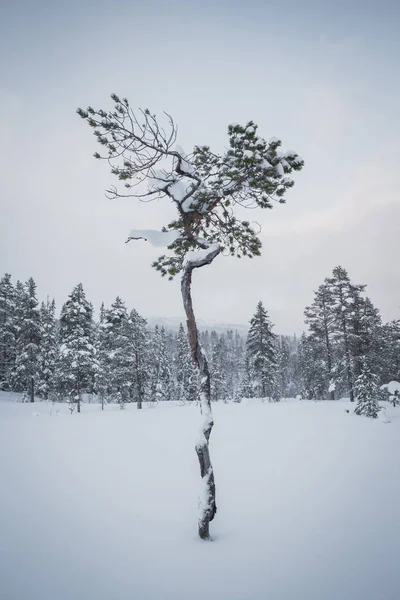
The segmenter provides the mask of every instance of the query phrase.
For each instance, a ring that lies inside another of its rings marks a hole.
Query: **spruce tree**
[[[103,302],[101,306],[98,326],[96,332],[96,349],[97,363],[98,367],[95,374],[95,391],[100,400],[102,409],[104,411],[104,404],[107,400],[110,394],[109,387],[110,377],[108,356],[109,354],[109,337],[108,332],[109,326],[105,319],[105,308]]]
[[[128,314],[125,304],[118,296],[109,309],[105,311],[103,325],[107,332],[106,338],[107,354],[108,393],[111,400],[118,403],[122,408],[125,403],[131,400],[133,385],[133,359],[129,325]]]
[[[11,275],[6,273],[0,281],[0,390],[11,390],[11,379],[12,371],[14,366],[16,350],[15,308],[15,294],[14,287],[11,281]]]
[[[55,301],[47,299],[46,303],[42,302],[40,310],[40,322],[41,340],[38,359],[38,377],[37,392],[40,397],[46,400],[52,395],[55,385],[55,374],[57,362],[58,344],[57,328],[55,314]]]
[[[378,401],[380,395],[380,391],[378,385],[378,378],[372,371],[367,361],[363,361],[362,371],[356,380],[355,385],[355,391],[358,402],[354,412],[358,415],[362,415],[377,419],[381,407]]]
[[[267,313],[261,301],[257,305],[255,314],[250,322],[250,327],[247,339],[247,355],[249,363],[249,367],[254,376],[258,390],[258,394],[263,398],[270,397],[271,399],[274,394],[276,367],[277,360],[276,359],[275,335],[272,331],[273,326],[270,321]]]
[[[58,363],[58,390],[60,395],[68,398],[73,408],[75,404],[79,413],[81,409],[82,393],[92,393],[94,388],[95,376],[97,369],[93,315],[93,307],[87,300],[82,284],[78,283],[72,291],[67,301],[62,307],[60,321],[60,355]]]
[[[141,410],[143,400],[148,397],[151,365],[150,360],[150,354],[151,350],[150,343],[150,338],[146,320],[134,309],[130,312],[128,324],[131,350],[133,386],[132,387],[133,400],[137,402],[137,408]]]
[[[37,376],[39,353],[41,340],[40,319],[40,315],[36,293],[36,284],[31,277],[24,286],[18,286],[18,299],[16,309],[18,316],[18,334],[16,346],[16,357],[13,375],[13,389],[29,396],[31,402],[34,402],[35,396],[35,387]]]

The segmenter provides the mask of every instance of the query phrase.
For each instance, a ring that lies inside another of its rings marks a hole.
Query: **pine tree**
[[[11,376],[15,361],[16,347],[15,312],[15,292],[11,280],[11,275],[6,273],[0,281],[0,390],[11,390]]]
[[[326,395],[329,391],[331,399],[334,400],[335,396],[334,385],[335,373],[334,364],[334,346],[335,324],[335,315],[333,309],[333,296],[329,286],[325,283],[320,286],[316,292],[312,305],[305,308],[305,321],[309,328],[310,332],[309,336],[315,343],[319,345],[320,351],[321,366],[323,370],[325,382],[324,389],[322,393],[322,397]]]
[[[78,283],[72,291],[67,301],[62,307],[60,321],[60,355],[58,365],[58,392],[63,397],[68,397],[72,407],[76,405],[79,413],[81,408],[82,393],[93,393],[97,365],[93,318],[93,307],[87,300],[82,284]]]
[[[355,364],[356,349],[357,343],[357,332],[355,331],[354,318],[357,313],[357,308],[360,302],[360,293],[365,289],[365,285],[356,285],[352,284],[346,270],[339,266],[333,270],[333,277],[325,280],[330,296],[332,304],[332,312],[334,317],[335,337],[335,341],[340,347],[340,359],[338,362],[338,371],[337,378],[341,378],[346,381],[351,403],[354,401],[354,378],[356,369]]]
[[[250,327],[247,339],[247,355],[249,363],[249,367],[255,378],[258,388],[258,392],[262,398],[269,397],[271,398],[274,394],[276,365],[276,360],[275,335],[272,331],[272,326],[267,313],[261,301],[257,305],[255,316],[250,320]]]
[[[16,308],[16,314],[18,314],[18,334],[16,346],[16,358],[14,371],[12,377],[14,391],[19,391],[25,394],[29,393],[30,401],[34,403],[40,345],[41,341],[40,316],[36,294],[36,284],[31,277],[23,287],[19,285],[17,289],[18,295],[18,300]]]
[[[380,395],[380,391],[378,385],[378,378],[372,371],[367,361],[364,360],[361,373],[356,380],[355,385],[355,391],[358,402],[354,412],[358,415],[364,415],[373,418],[377,418],[381,408],[378,401]]]
[[[357,378],[362,373],[362,365],[366,361],[378,368],[380,351],[379,347],[380,335],[380,331],[382,323],[379,311],[368,297],[364,299],[356,289],[350,317],[352,326],[350,340],[350,346],[353,359],[354,369],[354,373]]]
[[[40,397],[47,400],[54,390],[55,382],[55,374],[57,362],[58,344],[57,329],[55,315],[55,301],[47,299],[46,303],[42,302],[40,310],[40,322],[41,340],[38,361],[38,377],[37,392]]]

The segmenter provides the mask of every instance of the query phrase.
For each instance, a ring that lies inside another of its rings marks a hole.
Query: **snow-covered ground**
[[[199,422],[197,406],[160,405],[140,411],[129,405],[124,412],[111,405],[102,413],[97,405],[83,405],[83,413],[70,415],[67,406],[14,403],[3,393],[0,404],[0,600],[398,600],[400,596],[400,408],[388,407],[376,421],[346,413],[355,406],[344,402],[303,402],[220,404],[214,406],[216,424],[212,436],[212,456],[215,468],[219,511],[212,525],[213,543],[201,542],[196,536],[198,466],[193,444]]]

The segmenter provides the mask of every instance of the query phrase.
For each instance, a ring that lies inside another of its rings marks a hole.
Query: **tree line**
[[[74,286],[57,319],[55,301],[49,299],[39,304],[34,280],[13,283],[10,275],[6,273],[0,281],[0,389],[23,393],[25,398],[34,401],[35,397],[69,402],[72,410],[80,411],[82,398],[87,394],[95,394],[101,403],[116,402],[123,408],[129,402],[137,403],[175,400],[183,402],[197,401],[199,390],[198,372],[192,360],[185,329],[181,323],[178,333],[160,327],[150,328],[145,320],[135,309],[129,310],[119,296],[108,308],[101,306],[99,317],[95,319],[93,306],[87,299],[82,283]],[[278,402],[281,398],[300,396],[306,399],[336,399],[347,395],[353,400],[364,393],[357,388],[361,381],[372,380],[377,387],[400,378],[400,319],[383,324],[379,311],[364,293],[365,286],[352,283],[345,269],[337,266],[315,293],[313,303],[305,309],[305,321],[309,329],[301,337],[276,335],[264,304],[260,301],[250,322],[247,338],[233,329],[222,333],[203,331],[199,336],[210,365],[212,401],[239,401],[244,397],[259,397]]]

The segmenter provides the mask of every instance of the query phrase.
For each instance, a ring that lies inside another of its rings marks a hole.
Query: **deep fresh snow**
[[[250,401],[239,404],[214,404],[215,423],[210,447],[215,468],[219,514],[212,524],[213,542],[202,542],[196,538],[197,498],[200,482],[194,444],[200,422],[198,407],[166,404],[137,411],[134,405],[121,412],[118,406],[108,406],[102,413],[98,405],[83,405],[81,414],[70,415],[66,405],[26,404],[11,402],[3,392],[0,403],[0,600],[398,600],[400,596],[400,408],[387,407],[376,420],[345,413],[355,407],[349,403],[292,401],[272,404]]]

